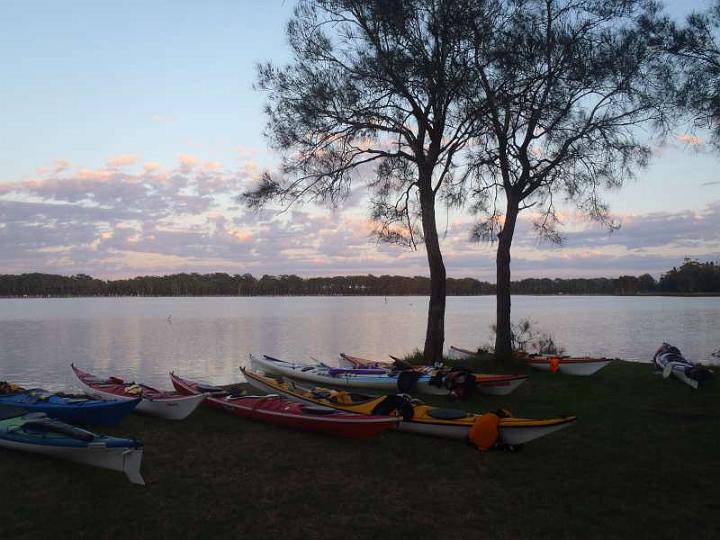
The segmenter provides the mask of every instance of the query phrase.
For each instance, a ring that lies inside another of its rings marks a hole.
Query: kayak
[[[40,454],[103,468],[124,472],[131,483],[145,485],[140,472],[143,450],[142,443],[134,439],[119,438],[96,434],[67,424],[56,419],[52,419],[43,413],[25,413],[20,409],[0,406],[0,447]]]
[[[53,418],[73,424],[81,424],[111,426],[117,424],[129,414],[141,402],[139,397],[128,400],[114,400],[110,401],[61,396],[39,388],[29,389],[23,389],[0,382],[0,391],[7,391],[12,388],[21,390],[10,393],[0,393],[0,405],[5,405],[17,407],[31,413],[35,412],[44,413]]]
[[[202,394],[189,396],[173,391],[162,391],[147,385],[128,382],[116,377],[100,378],[83,371],[71,364],[73,370],[85,392],[94,397],[105,400],[140,400],[135,410],[140,412],[170,420],[181,420],[187,417],[197,408],[204,398]]]
[[[206,401],[207,405],[236,415],[241,417],[298,429],[321,432],[333,435],[352,438],[362,438],[376,436],[391,428],[395,427],[399,421],[398,417],[386,415],[367,415],[316,407],[299,403],[277,395],[249,396],[235,396],[220,387],[210,386],[184,379],[171,372],[170,376],[174,387],[180,392],[187,395],[207,395]]]
[[[304,387],[291,380],[266,376],[250,369],[240,368],[249,384],[259,390],[281,395],[309,405],[331,409],[363,414],[396,414],[403,419],[396,428],[401,431],[448,438],[465,439],[477,418],[482,415],[459,410],[434,407],[410,399],[405,395],[370,396],[342,391]],[[521,445],[570,426],[576,421],[576,416],[566,416],[548,419],[532,419],[508,417],[501,418],[499,424],[500,440],[502,444],[513,446]]]
[[[442,377],[434,377],[429,373],[423,373],[417,374],[410,371],[403,372],[380,369],[351,369],[335,368],[322,364],[313,365],[292,363],[277,359],[266,355],[261,358],[250,355],[251,364],[270,374],[276,374],[318,384],[347,388],[356,388],[389,392],[415,390],[420,393],[436,395],[448,395],[451,391],[442,384]],[[403,387],[407,381],[408,388]]]
[[[502,374],[474,373],[476,388],[481,392],[488,395],[508,395],[516,389],[529,378],[527,375],[522,373]],[[375,361],[340,353],[340,364],[355,369],[369,368],[385,370],[392,370],[395,364],[391,362]],[[414,369],[428,370],[433,369],[426,366],[410,366]]]
[[[529,366],[542,370],[562,373],[571,375],[586,376],[591,375],[598,371],[610,363],[613,359],[603,358],[581,357],[574,357],[554,355],[526,354],[521,357]],[[472,351],[453,346],[449,347],[448,357],[457,360],[468,359],[472,357],[477,356],[477,352]]]
[[[588,376],[595,373],[609,364],[614,359],[604,358],[582,357],[574,357],[550,355],[545,355],[530,354],[522,358],[531,367],[547,371],[558,372],[569,375],[584,376]]]
[[[653,358],[653,363],[657,369],[662,371],[663,377],[668,378],[671,374],[681,381],[695,389],[699,389],[700,385],[711,378],[713,374],[711,370],[700,365],[691,362],[685,359],[679,349],[667,343],[663,343],[656,352]]]

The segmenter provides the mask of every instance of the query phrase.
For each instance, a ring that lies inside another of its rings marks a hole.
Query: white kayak
[[[290,378],[322,385],[343,388],[356,388],[391,393],[404,390],[399,388],[398,383],[402,386],[401,377],[413,377],[414,381],[414,390],[420,393],[432,395],[448,395],[451,391],[443,385],[441,376],[439,384],[435,385],[433,376],[429,373],[421,373],[390,371],[383,369],[349,369],[335,368],[322,364],[309,365],[288,362],[264,355],[262,358],[250,355],[251,364],[257,369],[269,374],[281,375]]]
[[[671,375],[694,389],[698,389],[702,383],[711,378],[713,373],[710,369],[704,367],[686,360],[679,349],[667,343],[663,343],[656,352],[653,358],[653,363],[657,369],[661,370],[664,378],[670,377]]]
[[[595,373],[609,364],[614,359],[602,358],[554,356],[550,355],[528,355],[523,359],[528,365],[534,368],[547,371],[558,371],[564,374],[579,376],[589,376]]]
[[[71,366],[83,389],[87,394],[98,399],[111,400],[136,400],[139,396],[141,400],[135,409],[136,411],[170,420],[182,420],[191,414],[205,398],[205,394],[193,395],[184,395],[174,391],[165,391],[154,388],[147,385],[124,381],[116,377],[100,378],[81,370],[72,364]]]
[[[608,358],[576,357],[553,355],[530,354],[523,357],[523,361],[528,365],[534,368],[547,371],[559,372],[564,374],[580,376],[590,376],[609,364],[613,360]],[[450,346],[448,353],[449,358],[457,360],[464,360],[477,356],[478,352],[468,350],[453,346]]]
[[[136,440],[99,435],[47,417],[44,413],[22,414],[22,411],[8,412],[0,407],[0,447],[39,454],[112,470],[123,472],[132,483],[145,485],[140,472],[143,452],[143,444]]]

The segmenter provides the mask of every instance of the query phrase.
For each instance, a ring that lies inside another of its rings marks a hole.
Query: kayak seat
[[[45,417],[29,419],[22,426],[41,431],[53,432],[61,434],[80,440],[87,442],[94,440],[95,436],[94,434],[85,430],[69,425],[62,422]]]
[[[312,366],[306,366],[301,369],[302,372],[306,372],[313,369],[315,368]]]
[[[430,408],[427,412],[428,416],[438,419],[448,420],[452,420],[465,418],[470,414],[465,411],[456,409],[444,408]]]
[[[217,386],[201,384],[197,384],[197,389],[202,392],[220,392],[224,391],[224,389]]]

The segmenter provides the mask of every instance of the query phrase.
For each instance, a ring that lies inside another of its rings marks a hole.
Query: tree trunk
[[[511,259],[510,250],[518,214],[519,204],[512,195],[508,195],[507,208],[503,227],[498,237],[498,245],[496,257],[496,278],[497,282],[496,295],[496,329],[495,352],[498,357],[509,357],[512,353],[511,306],[511,292],[510,288],[511,278],[511,271],[510,267]]]
[[[431,286],[426,336],[424,351],[424,358],[426,362],[431,363],[442,361],[444,341],[444,321],[446,301],[446,271],[440,247],[435,217],[434,194],[431,187],[429,176],[426,183],[421,180],[420,195],[424,241],[429,265]]]

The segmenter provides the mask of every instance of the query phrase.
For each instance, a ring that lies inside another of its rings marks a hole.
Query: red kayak
[[[164,391],[146,385],[133,382],[127,382],[122,379],[112,376],[104,379],[83,371],[71,364],[73,370],[86,393],[99,399],[132,400],[141,399],[135,410],[141,412],[167,419],[176,420],[184,419],[194,411],[203,400],[203,396],[189,396],[173,391]]]
[[[175,390],[186,395],[206,395],[206,403],[210,406],[242,417],[300,429],[322,432],[345,437],[357,438],[377,436],[386,430],[397,427],[400,418],[388,416],[371,416],[334,410],[321,407],[305,405],[277,395],[257,396],[233,396],[221,388],[183,379],[173,373],[169,373]]]

